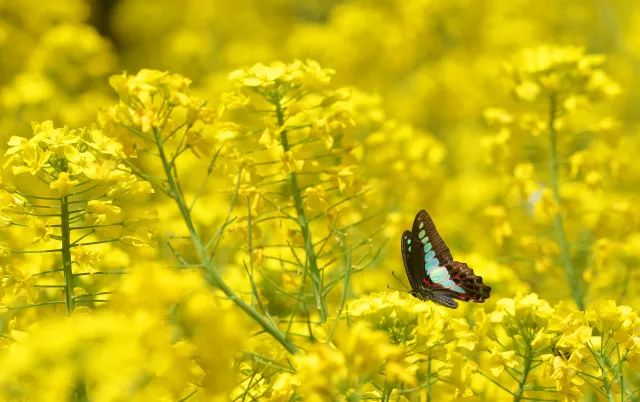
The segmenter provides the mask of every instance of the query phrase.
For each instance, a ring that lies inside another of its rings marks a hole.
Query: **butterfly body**
[[[489,297],[491,288],[482,282],[482,277],[475,275],[472,269],[462,262],[455,261],[446,245],[439,235],[431,218],[425,211],[421,210],[417,214],[411,231],[404,231],[401,240],[401,248],[404,266],[412,289],[411,294],[415,297],[425,300],[430,300],[451,308],[456,308],[458,304],[454,299],[465,301],[483,302]]]

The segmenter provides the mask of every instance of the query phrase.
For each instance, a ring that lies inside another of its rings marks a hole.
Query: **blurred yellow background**
[[[108,245],[92,254],[73,254],[74,266],[86,274],[74,292],[115,292],[114,302],[93,305],[67,320],[63,307],[52,304],[23,310],[22,305],[60,300],[63,294],[36,286],[39,275],[58,261],[52,256],[3,256],[2,365],[13,367],[0,377],[2,400],[303,400],[605,400],[638,401],[640,326],[635,310],[640,307],[639,135],[640,3],[620,0],[349,0],[224,0],[0,1],[0,142],[8,157],[17,149],[11,137],[26,137],[58,127],[91,127],[122,143],[125,152],[144,173],[156,192],[122,206],[130,217],[158,211],[153,236],[136,232],[125,246]],[[229,293],[209,290],[210,282],[184,267],[199,256],[188,238],[183,212],[162,195],[162,171],[153,151],[130,138],[124,113],[158,112],[152,102],[136,108],[132,100],[148,87],[189,99],[188,117],[196,100],[211,109],[198,115],[197,139],[184,132],[191,150],[178,165],[186,199],[198,198],[190,215],[223,279],[241,297],[286,334],[301,352],[292,357],[229,301]],[[390,273],[403,273],[399,237],[422,208],[429,212],[456,260],[465,262],[493,288],[491,298],[483,305],[468,303],[453,312],[387,289],[400,286]],[[7,250],[28,249],[54,224],[40,222],[0,237]],[[14,156],[4,166],[3,184],[9,195],[20,185],[40,195],[35,173],[15,177]],[[285,124],[278,120],[271,92],[283,91]],[[45,380],[46,354],[60,363],[56,379]],[[307,241],[312,231],[319,270],[313,270]],[[131,309],[138,312],[130,329],[121,315]],[[283,149],[282,131],[300,151]],[[105,350],[122,346],[121,358],[107,357]],[[37,387],[50,387],[58,399],[47,399]],[[187,79],[150,72],[137,74],[142,69],[168,71]],[[127,271],[125,275],[94,276],[97,271]],[[307,222],[300,225],[299,191]],[[209,162],[216,151],[220,157],[212,171]],[[30,123],[52,120],[51,129]],[[184,322],[170,315],[184,309]],[[158,358],[147,362],[138,349]],[[49,345],[58,336],[68,344]],[[297,190],[289,184],[297,173]],[[2,215],[16,212],[7,206]]]

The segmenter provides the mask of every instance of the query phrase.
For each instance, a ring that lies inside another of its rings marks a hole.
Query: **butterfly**
[[[473,270],[465,263],[454,261],[449,249],[439,235],[431,218],[425,210],[420,210],[416,216],[411,231],[405,231],[401,238],[401,249],[404,266],[412,289],[410,293],[421,300],[430,300],[450,308],[457,308],[458,304],[454,299],[465,301],[484,302],[490,295],[491,288],[483,283],[482,277],[475,275]]]

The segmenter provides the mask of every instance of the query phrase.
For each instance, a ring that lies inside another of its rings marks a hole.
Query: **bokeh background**
[[[191,80],[191,93],[216,111],[217,124],[203,131],[209,155],[189,155],[180,167],[185,193],[200,197],[192,216],[205,240],[221,230],[213,259],[229,285],[290,333],[292,325],[305,336],[291,337],[300,350],[293,358],[221,294],[198,282],[198,272],[170,268],[196,257],[178,209],[158,192],[131,206],[131,216],[156,209],[159,223],[147,248],[107,246],[82,270],[128,272],[81,284],[85,289],[116,291],[113,302],[98,304],[69,319],[55,305],[26,309],[15,307],[59,298],[59,294],[32,287],[51,258],[3,261],[3,361],[12,368],[1,379],[5,400],[245,400],[525,400],[637,400],[640,381],[632,366],[640,340],[639,308],[640,216],[637,193],[640,186],[639,135],[640,4],[619,0],[451,0],[313,1],[271,0],[199,1],[147,0],[81,1],[0,0],[0,142],[5,145],[12,136],[31,137],[33,121],[52,120],[55,127],[99,127],[111,137],[106,111],[119,100],[108,77],[149,68],[179,74]],[[305,119],[327,122],[325,131],[312,121],[311,134],[322,139],[324,146],[306,148],[297,155],[304,166],[281,168],[287,161],[265,133],[275,126],[259,114],[266,104],[242,100],[244,109],[231,104],[252,86],[229,75],[257,64],[313,60],[333,73],[326,89],[308,88],[326,98],[333,89],[349,98],[335,110],[305,113]],[[492,297],[483,305],[469,303],[452,312],[386,288],[401,286],[391,272],[403,274],[399,238],[421,208],[428,210],[456,259],[467,262],[492,288]],[[286,180],[291,170],[300,173],[307,213],[318,218],[312,225],[316,239],[330,239],[320,258],[329,320],[308,300],[301,302],[294,296],[309,291],[308,261],[286,246],[303,242],[300,228],[279,219],[293,200],[289,187],[269,184],[268,177]],[[149,319],[128,329],[121,315],[130,309],[147,312]],[[31,240],[23,233],[2,235],[12,249],[29,247]],[[210,155],[221,148],[221,167],[207,173]],[[170,321],[180,304],[188,305],[184,320]],[[44,380],[46,365],[58,366],[56,378]],[[156,173],[159,168],[142,156],[139,164]],[[615,325],[598,328],[606,315]],[[121,350],[116,357],[105,354],[111,346]],[[214,308],[199,300],[213,295]],[[600,342],[600,355],[587,346]],[[566,340],[581,328],[584,336]],[[51,346],[52,337],[67,340]],[[43,396],[48,388],[58,399]]]

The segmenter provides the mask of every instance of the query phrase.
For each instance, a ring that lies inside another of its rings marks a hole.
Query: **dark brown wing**
[[[411,257],[412,253],[415,253],[415,248],[418,246],[412,238],[412,232],[406,231],[402,234],[401,241],[401,252],[406,274],[410,283],[412,290],[418,289],[424,276],[423,271],[417,269],[415,264],[411,264]],[[422,266],[418,266],[419,269]]]
[[[420,210],[415,218],[412,231],[413,231],[414,236],[419,234],[421,222],[429,241],[432,245],[436,257],[440,263],[443,266],[453,261],[453,258],[448,247],[442,239],[436,229],[434,222],[425,210]]]
[[[476,276],[471,268],[465,263],[455,261],[452,263],[447,265],[447,268],[452,279],[456,284],[465,290],[465,294],[462,295],[458,294],[455,296],[463,300],[470,300],[476,302],[483,302],[490,297],[491,288],[484,284],[481,276]]]

